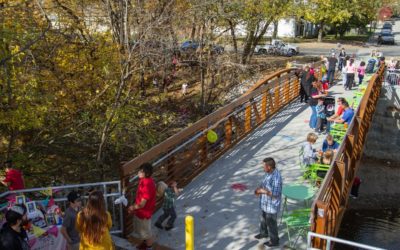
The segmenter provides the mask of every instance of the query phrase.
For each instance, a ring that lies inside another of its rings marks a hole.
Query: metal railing
[[[334,237],[318,234],[312,232],[308,232],[307,239],[307,249],[311,250],[312,249],[312,238],[317,238],[322,239],[326,241],[325,249],[330,250],[331,248],[332,242],[334,242],[342,244],[349,246],[358,247],[356,248],[371,250],[386,250],[382,248],[379,248],[363,244]]]
[[[300,85],[298,77],[296,76],[297,68],[289,68],[269,75],[260,80],[242,96],[211,114],[203,118],[189,127],[152,148],[143,154],[124,164],[121,168],[121,181],[127,195],[128,200],[133,200],[133,196],[137,186],[137,179],[136,174],[139,167],[142,163],[149,162],[153,163],[155,170],[153,176],[156,181],[162,180],[168,182],[175,179],[180,187],[187,185],[191,180],[202,172],[212,163],[256,128],[269,119],[280,110],[298,97]],[[218,134],[218,139],[212,143],[207,140],[207,133],[211,130]],[[125,221],[124,235],[129,234],[132,230],[131,222]],[[316,74],[319,74],[320,62],[314,64],[316,69]],[[128,217],[127,210],[124,214]]]
[[[326,175],[313,203],[311,210],[311,231],[317,233],[330,236],[336,236],[339,230],[340,226],[347,204],[350,191],[359,166],[359,161],[362,155],[364,143],[374,114],[384,80],[385,70],[385,65],[381,65],[378,71],[370,80],[364,95],[361,100],[353,119],[349,126],[345,136],[330,169]],[[324,244],[323,240],[319,239],[314,239],[314,247],[322,248]]]
[[[386,72],[386,75],[385,80],[387,84],[392,85],[396,85],[400,86],[400,70],[396,69],[397,70],[389,70],[389,68]]]
[[[23,195],[30,200],[40,204],[50,197],[51,195],[56,203],[61,209],[63,212],[68,207],[67,194],[74,190],[81,194],[82,205],[86,204],[88,197],[88,193],[92,190],[97,190],[102,191],[105,199],[105,204],[107,209],[110,213],[112,218],[112,227],[109,233],[117,234],[122,233],[122,229],[124,224],[122,215],[123,215],[122,205],[115,205],[114,201],[121,196],[121,181],[111,181],[107,182],[89,183],[81,184],[49,187],[25,189],[21,190],[9,191],[0,194],[1,203],[7,202],[7,198]],[[50,195],[45,192],[51,189],[52,194]],[[5,206],[0,209],[0,211],[8,208]]]

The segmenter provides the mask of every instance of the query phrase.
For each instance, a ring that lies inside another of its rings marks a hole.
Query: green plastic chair
[[[323,178],[317,175],[319,174],[317,173],[324,172],[326,173],[330,169],[330,165],[320,164],[315,164],[317,163],[310,165],[310,179],[314,184],[315,186],[318,182],[322,182]]]
[[[353,100],[351,105],[355,110],[358,107],[364,94],[363,92],[357,91],[355,92],[353,92]]]
[[[343,131],[332,129],[331,130],[329,133],[333,136],[334,140],[335,140],[340,144],[343,140],[344,137],[346,133],[346,131]]]
[[[310,228],[310,215],[311,211],[310,207],[305,209],[298,209],[290,211],[289,213],[283,216],[283,220],[286,226],[286,230],[288,237],[289,247],[294,248],[295,248],[296,245],[298,240],[301,236],[305,237]],[[297,235],[294,242],[292,242],[292,237],[294,236],[293,234]]]
[[[331,128],[333,130],[342,131],[346,131],[347,129],[343,126],[345,125],[340,123],[336,123],[332,125]]]

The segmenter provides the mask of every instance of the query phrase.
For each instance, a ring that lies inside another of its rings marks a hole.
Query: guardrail
[[[325,178],[317,194],[312,206],[311,223],[311,231],[317,233],[335,237],[339,230],[353,182],[359,166],[359,161],[362,155],[363,148],[367,135],[376,107],[384,80],[385,72],[385,65],[381,65],[376,74],[370,80],[364,95],[361,100],[353,119],[349,126],[345,136],[332,165]],[[318,238],[313,241],[314,247],[323,249],[325,241]]]
[[[87,201],[89,191],[94,190],[102,191],[104,196],[106,208],[110,213],[112,218],[112,227],[109,233],[117,234],[122,233],[123,221],[122,205],[115,205],[114,201],[121,196],[121,185],[120,181],[111,181],[107,182],[89,183],[81,184],[49,187],[26,189],[21,190],[9,191],[0,194],[0,200],[7,201],[7,198],[22,195],[37,203],[42,203],[51,196],[53,197],[55,204],[59,206],[62,211],[65,211],[68,206],[67,196],[70,191],[78,191],[81,195],[82,205],[85,205]],[[8,206],[1,207],[0,211],[6,209]],[[47,193],[49,192],[53,193],[50,195]]]
[[[154,178],[158,181],[162,180],[168,182],[175,179],[180,187],[187,185],[190,181],[204,170],[213,162],[252,131],[292,101],[298,97],[300,85],[298,78],[295,74],[298,68],[289,68],[269,75],[258,81],[251,89],[238,99],[207,116],[185,129],[152,148],[143,154],[124,164],[121,168],[121,182],[126,192],[128,200],[133,200],[133,196],[137,186],[137,179],[136,174],[139,166],[145,162],[151,162],[155,168]],[[212,130],[217,134],[217,140],[212,143],[207,140],[207,133]],[[133,230],[131,221],[125,220],[124,235],[128,234]],[[313,64],[318,75],[320,62]],[[130,217],[126,213],[125,218]]]
[[[356,249],[378,250],[386,250],[384,249],[362,244],[356,242],[350,241],[345,240],[334,237],[318,234],[312,232],[308,232],[307,239],[307,249],[311,250],[312,239],[313,238],[317,238],[326,240],[326,245],[325,249],[326,249],[330,250],[332,242],[334,242],[342,244],[348,246],[356,247]]]

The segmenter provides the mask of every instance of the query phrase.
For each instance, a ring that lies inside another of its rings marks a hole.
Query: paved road
[[[184,225],[184,216],[189,214],[195,217],[195,249],[228,249],[232,250],[239,249],[263,249],[262,241],[255,240],[253,236],[258,233],[259,217],[258,199],[254,196],[253,191],[259,184],[263,176],[262,165],[262,159],[269,156],[275,158],[278,168],[281,172],[285,183],[292,183],[297,181],[301,174],[298,162],[298,153],[300,145],[304,142],[307,134],[312,131],[308,126],[310,111],[309,106],[296,101],[291,104],[263,126],[259,128],[209,167],[205,172],[186,187],[176,203],[178,216],[176,223],[176,228],[168,232],[154,228],[157,235],[157,241],[163,245],[176,249],[184,249],[185,236]],[[344,92],[342,85],[336,85],[330,90],[332,95],[348,97],[352,95],[350,91]],[[279,229],[281,240],[281,248],[287,240],[282,224]],[[242,184],[246,187],[244,191],[236,191],[232,188],[232,184]],[[321,146],[323,136],[319,137],[317,147]],[[154,217],[153,221],[160,215],[160,211]],[[289,209],[293,208],[293,204],[289,204]],[[305,248],[304,240],[301,246]]]
[[[357,56],[368,56],[372,50],[379,50],[383,52],[384,56],[389,57],[400,57],[400,21],[396,21],[393,27],[393,33],[395,37],[395,45],[383,45],[377,46],[376,42],[372,43],[367,43],[367,47],[363,47],[346,49],[347,53],[356,53]],[[301,54],[308,55],[329,55],[331,48],[305,48],[300,45]],[[376,31],[376,36],[380,33],[381,29],[381,25]],[[332,48],[336,47],[333,43]],[[346,44],[342,46],[346,48]]]

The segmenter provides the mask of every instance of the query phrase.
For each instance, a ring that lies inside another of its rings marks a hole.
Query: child
[[[358,73],[359,85],[361,85],[364,77],[366,68],[365,63],[363,60],[360,64],[359,68],[357,70]]]
[[[322,148],[322,152],[326,152],[328,150],[333,150],[331,151],[336,152],[339,147],[339,145],[334,139],[332,135],[328,134],[323,142]]]
[[[324,100],[323,98],[319,98],[318,101],[318,103],[316,107],[317,115],[317,124],[315,130],[317,132],[320,134],[323,130],[323,127],[326,119],[325,110]]]
[[[334,154],[333,150],[328,149],[330,150],[325,151],[322,156],[321,160],[321,164],[328,165],[330,165],[332,162]]]
[[[80,194],[74,191],[72,191],[68,194],[67,199],[69,203],[69,206],[65,212],[65,216],[64,217],[62,226],[60,231],[64,237],[67,241],[67,249],[70,250],[74,250],[79,249],[80,241],[79,233],[76,228],[76,218],[82,204],[81,203]]]
[[[157,196],[164,196],[163,207],[163,213],[158,219],[155,224],[156,228],[163,229],[162,223],[169,217],[166,226],[163,228],[168,231],[172,229],[173,227],[174,222],[177,216],[176,217],[175,204],[174,206],[176,196],[179,195],[179,191],[177,187],[177,184],[174,180],[171,184],[169,188],[166,183],[161,181],[162,182],[158,182],[157,187]]]
[[[309,133],[307,136],[307,142],[305,142],[302,146],[303,154],[302,152],[302,157],[303,157],[302,161],[304,165],[310,165],[314,163],[316,161],[318,153],[312,146],[316,141],[318,138],[318,136],[314,133]]]

